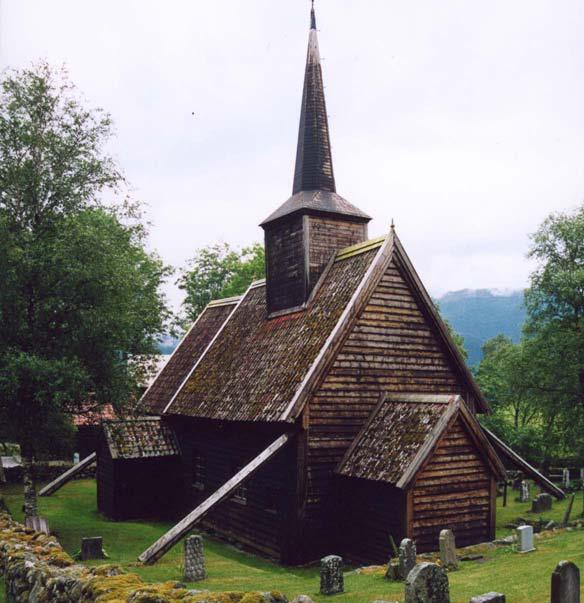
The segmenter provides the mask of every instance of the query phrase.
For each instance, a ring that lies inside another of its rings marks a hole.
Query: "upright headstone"
[[[205,579],[206,575],[203,538],[199,535],[191,535],[185,539],[184,546],[184,579],[191,582],[198,581]]]
[[[518,552],[523,553],[527,553],[535,550],[534,543],[533,531],[533,527],[529,525],[523,525],[516,529],[518,540],[517,548]]]
[[[445,529],[440,532],[439,539],[440,558],[442,566],[453,571],[458,568],[458,561],[456,553],[455,537],[453,532],[449,529]]]
[[[334,555],[330,555],[321,559],[320,584],[320,593],[324,595],[330,595],[344,592],[343,562],[341,557]]]
[[[552,574],[551,581],[551,603],[580,603],[580,573],[578,568],[574,563],[567,561],[561,561]]]
[[[399,575],[401,579],[405,580],[410,572],[416,564],[416,544],[410,539],[406,538],[401,541],[399,549]]]
[[[540,493],[532,502],[532,507],[531,511],[534,513],[541,513],[552,510],[552,498],[550,494],[544,493]]]
[[[80,460],[80,454],[77,452],[75,452],[73,456],[73,461],[74,465],[79,464]]]
[[[82,561],[97,559],[104,559],[105,555],[103,549],[103,541],[102,537],[90,537],[86,538],[82,538],[81,543],[81,552],[80,556]]]
[[[506,599],[505,595],[499,593],[492,592],[481,595],[470,598],[470,603],[506,603]]]
[[[530,499],[530,492],[529,481],[527,480],[522,480],[521,482],[520,495],[520,502],[528,502]]]
[[[581,468],[580,471],[580,476],[581,486],[583,490],[584,488],[584,468]]]
[[[570,472],[568,468],[564,468],[562,471],[562,484],[564,488],[569,488],[570,486]]]
[[[443,568],[435,564],[425,563],[417,564],[408,575],[405,586],[405,603],[450,603],[449,588],[447,573]]]

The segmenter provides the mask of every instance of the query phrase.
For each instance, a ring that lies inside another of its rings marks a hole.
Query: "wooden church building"
[[[241,297],[212,302],[204,309],[142,399],[143,424],[107,425],[99,455],[99,504],[102,511],[117,518],[147,514],[164,501],[180,506],[181,521],[139,558],[152,563],[192,528],[200,527],[287,564],[302,564],[331,553],[366,562],[386,562],[390,554],[390,536],[397,542],[406,535],[416,540],[419,552],[437,549],[439,530],[452,528],[460,546],[494,538],[496,483],[505,473],[499,457],[475,417],[490,410],[415,270],[394,228],[380,238],[368,240],[369,216],[336,192],[315,16],[312,11],[292,196],[261,223],[265,235],[266,279],[254,282]],[[123,431],[133,442],[124,447]]]

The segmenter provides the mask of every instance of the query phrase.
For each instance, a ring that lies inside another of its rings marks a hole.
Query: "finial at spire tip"
[[[391,224],[391,229],[392,231],[395,230],[395,225],[394,220],[392,217]]]

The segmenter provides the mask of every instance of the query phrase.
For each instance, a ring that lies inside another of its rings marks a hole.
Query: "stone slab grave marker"
[[[518,541],[517,544],[517,551],[520,553],[527,553],[535,550],[534,543],[533,531],[533,527],[529,525],[523,525],[516,529]]]
[[[405,538],[400,542],[399,553],[399,575],[402,580],[405,580],[410,572],[416,564],[416,546],[413,540]]]
[[[405,591],[405,603],[450,603],[448,577],[446,571],[441,567],[435,564],[425,562],[415,566],[409,574],[406,580]]]
[[[51,534],[50,533],[48,521],[46,518],[38,516],[30,516],[25,518],[25,527],[47,535]]]
[[[458,567],[458,561],[456,553],[455,537],[452,531],[453,530],[445,529],[440,532],[439,541],[440,559],[443,567],[450,570],[456,570]]]
[[[89,537],[81,539],[81,551],[80,556],[82,561],[97,559],[103,559],[106,557],[103,549],[103,541],[102,537]]]
[[[551,603],[580,603],[580,573],[578,568],[574,563],[567,561],[560,561],[552,574],[551,581]]]
[[[470,603],[506,603],[506,599],[505,595],[499,593],[492,592],[473,597],[470,599]]]
[[[202,536],[198,535],[191,535],[184,540],[184,579],[187,581],[199,581],[206,578],[206,574],[204,552],[204,545]]]
[[[334,555],[330,555],[321,559],[320,582],[320,593],[324,595],[330,595],[344,592],[343,562],[341,557]]]
[[[544,493],[540,493],[532,502],[532,513],[537,513],[537,514],[552,510],[552,498],[550,494]]]
[[[75,452],[73,456],[73,464],[75,465],[79,464],[80,460],[80,454],[77,452]]]
[[[530,488],[529,481],[527,480],[522,480],[521,482],[520,495],[520,502],[529,502],[530,498]]]

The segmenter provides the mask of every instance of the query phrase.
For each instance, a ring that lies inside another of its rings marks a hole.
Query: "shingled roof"
[[[347,452],[336,471],[342,476],[362,478],[390,483],[400,488],[407,488],[445,431],[458,417],[462,419],[479,446],[487,451],[486,457],[490,460],[496,474],[504,475],[504,470],[497,456],[484,435],[477,420],[467,409],[460,395],[410,394],[403,393],[384,396],[364,427]]]
[[[161,413],[184,380],[195,363],[203,353],[207,346],[230,314],[240,298],[236,297],[211,302],[198,317],[161,370],[142,397],[140,403],[141,412],[156,414]]]
[[[181,454],[174,431],[158,417],[141,417],[134,419],[108,421],[103,423],[104,434],[112,459],[132,459],[173,456]]]
[[[323,275],[306,310],[292,313],[275,318],[267,319],[265,281],[257,282],[248,290],[212,345],[201,359],[165,412],[207,418],[246,421],[276,421],[280,420],[349,303],[377,254],[382,241],[378,241],[372,246],[365,246],[361,252],[335,261]]]

